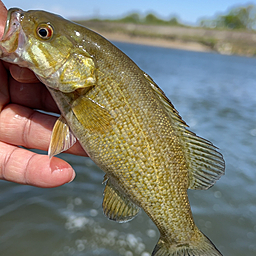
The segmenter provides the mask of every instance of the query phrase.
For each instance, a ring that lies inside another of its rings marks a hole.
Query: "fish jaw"
[[[96,82],[95,72],[96,68],[92,57],[78,42],[83,39],[77,35],[81,33],[74,32],[71,25],[71,32],[77,36],[75,40],[73,36],[65,35],[67,34],[64,28],[67,21],[60,16],[38,11],[26,11],[16,8],[11,8],[8,12],[4,34],[0,42],[0,58],[5,61],[16,64],[22,67],[26,67],[32,70],[39,79],[47,86],[65,93],[73,92],[78,89],[82,89],[94,86]],[[40,26],[48,26],[52,28],[52,36],[46,40],[40,37],[37,32]],[[69,22],[68,25],[73,24]]]
[[[11,8],[8,12],[6,24],[4,33],[1,41],[0,42],[0,55],[1,59],[5,60],[5,61],[18,64],[20,66],[26,66],[25,62],[23,61],[21,57],[26,45],[26,36],[22,29],[21,24],[21,23],[23,16],[23,12],[21,9],[15,8]]]

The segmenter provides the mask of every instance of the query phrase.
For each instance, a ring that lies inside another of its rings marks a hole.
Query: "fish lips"
[[[17,8],[12,8],[8,10],[7,19],[5,27],[4,33],[0,42],[1,58],[6,57],[13,53],[14,53],[18,54],[19,50],[23,48],[25,41],[25,35],[23,31],[21,26],[21,22],[23,17],[23,13],[24,13],[21,9]],[[14,60],[9,60],[12,61]]]
[[[20,24],[20,22],[22,18],[21,16],[24,16],[22,15],[23,11],[21,9],[17,8],[12,8],[8,10],[7,19],[4,32],[2,39],[2,41],[5,40],[11,36],[15,31],[19,30]]]

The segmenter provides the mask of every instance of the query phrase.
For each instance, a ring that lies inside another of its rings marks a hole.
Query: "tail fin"
[[[158,242],[153,251],[152,256],[223,256],[208,238],[202,234],[202,238],[200,242],[195,244],[196,243],[176,244],[169,244],[165,242],[160,238]]]

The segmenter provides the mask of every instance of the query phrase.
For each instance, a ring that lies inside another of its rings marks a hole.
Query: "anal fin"
[[[132,202],[124,195],[111,183],[110,179],[108,179],[105,188],[104,192],[104,196],[102,205],[105,216],[112,220],[122,223],[122,222],[126,222],[131,220],[137,215],[140,210],[140,207],[139,207]],[[104,182],[106,179],[105,177]]]
[[[60,116],[56,122],[55,124],[52,132],[51,139],[48,151],[48,155],[51,159],[51,157],[60,153],[68,149],[74,145],[76,141],[75,137],[71,131],[64,117]]]

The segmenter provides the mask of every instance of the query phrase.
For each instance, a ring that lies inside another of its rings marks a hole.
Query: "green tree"
[[[215,18],[217,19],[209,20],[201,20],[200,25],[206,27],[228,28],[233,29],[255,29],[256,23],[256,6],[254,5],[249,5],[245,7],[238,7],[231,9],[227,15],[220,15]]]
[[[130,23],[140,23],[141,21],[140,15],[137,13],[133,13],[121,19],[120,21]]]
[[[132,13],[128,15],[121,19],[116,20],[114,21],[119,21],[127,23],[143,24],[162,25],[163,25],[182,26],[184,26],[183,25],[179,23],[176,17],[172,17],[169,21],[160,19],[155,15],[151,13],[147,14],[145,17],[141,17],[138,13]]]
[[[151,13],[147,15],[146,15],[145,19],[145,23],[150,24],[164,24],[167,22],[165,21],[160,19],[153,14]]]
[[[224,27],[234,29],[246,29],[247,27],[246,25],[241,19],[238,15],[228,14],[229,15],[222,16],[218,22],[217,20],[217,24],[220,24],[220,27]]]
[[[179,20],[175,17],[174,17],[170,19],[168,23],[171,25],[177,26],[178,25],[182,25],[177,21]]]

